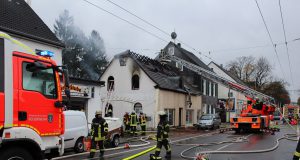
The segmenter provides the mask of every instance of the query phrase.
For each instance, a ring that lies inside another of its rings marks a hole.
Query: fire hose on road
[[[140,144],[135,144],[131,145],[127,143],[126,142],[125,146],[122,147],[110,148],[104,150],[107,151],[119,150],[123,149],[134,148],[146,146],[150,144],[150,142],[146,140],[153,138],[153,135],[149,135],[149,136],[140,137],[136,137],[128,139],[126,140],[130,142],[131,140],[136,139],[138,139],[134,141],[140,141],[144,143]],[[69,158],[77,156],[89,154],[89,152],[84,152],[82,153],[81,153],[69,155],[58,157],[57,157],[51,160],[57,160],[62,159]],[[98,150],[97,152],[99,152]]]
[[[212,151],[206,151],[198,152],[197,155],[210,154],[245,154],[256,153],[260,153],[269,152],[274,150],[278,148],[279,144],[279,141],[284,139],[294,141],[298,141],[296,134],[285,134],[283,137],[276,139],[276,145],[270,148],[258,150],[237,151],[218,151],[220,150]],[[239,139],[235,140],[237,141],[232,141],[230,142],[228,141],[214,142],[206,144],[181,144],[184,145],[193,145],[193,147],[191,147],[182,151],[180,155],[182,155],[180,156],[185,159],[189,159],[193,160],[198,158],[195,156],[186,156],[185,153],[190,151],[198,147],[204,146],[215,145],[226,143],[235,143],[246,142],[244,141],[239,141]]]

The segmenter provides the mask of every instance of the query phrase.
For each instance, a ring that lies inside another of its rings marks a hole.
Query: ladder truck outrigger
[[[213,72],[198,66],[180,58],[173,55],[168,54],[163,51],[162,50],[159,56],[161,62],[168,62],[173,61],[180,64],[190,70],[196,73],[205,77],[213,79],[219,83],[232,89],[245,94],[248,100],[248,105],[244,108],[240,114],[230,119],[231,126],[230,130],[234,130],[239,133],[241,130],[246,131],[261,131],[270,132],[274,133],[277,129],[270,128],[270,122],[272,115],[275,110],[275,105],[270,102],[274,102],[274,98],[259,92],[246,86],[236,83],[225,78],[220,76]],[[257,96],[264,100],[266,102],[258,102]]]
[[[66,96],[70,99],[68,73],[64,66],[59,66],[50,58],[55,53],[48,51],[43,51],[36,55],[29,47],[14,39],[6,33],[0,32],[0,159],[5,160],[12,159],[39,160],[53,156],[64,154],[64,138],[61,136],[64,132],[64,115],[62,109],[64,105],[62,98],[60,76],[64,78]]]

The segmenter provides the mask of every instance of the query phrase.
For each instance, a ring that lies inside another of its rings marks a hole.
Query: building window
[[[193,123],[193,110],[186,110],[186,125],[192,125]]]
[[[214,83],[211,83],[211,92],[212,92],[211,96],[215,96],[214,87]]]
[[[218,94],[218,84],[215,84],[215,95],[217,98]]]
[[[167,115],[167,120],[169,123],[169,125],[174,126],[175,120],[175,109],[165,109],[165,111]]]
[[[209,86],[209,81],[207,81],[206,84],[206,95],[209,96],[209,89],[210,91]]]
[[[137,75],[133,75],[132,78],[132,90],[138,90],[139,88],[139,83],[140,85],[139,80],[139,76]]]
[[[212,90],[210,89],[212,89],[211,85],[212,87],[212,84],[213,83],[209,82],[209,94],[207,95],[212,96]]]
[[[134,111],[138,114],[142,111],[142,104],[140,103],[135,103],[134,107]]]
[[[203,95],[206,95],[206,80],[203,80]]]
[[[113,91],[114,89],[114,78],[115,77],[112,76],[108,77],[107,84],[107,91]]]
[[[94,98],[95,88],[96,87],[92,87],[91,92],[91,98]]]
[[[180,69],[179,70],[179,71],[183,71],[183,66],[180,62],[176,62],[176,68]]]
[[[120,66],[126,66],[126,58],[124,57],[120,57],[119,60]]]
[[[107,102],[105,109],[105,117],[113,117],[113,108],[112,104],[108,103]]]

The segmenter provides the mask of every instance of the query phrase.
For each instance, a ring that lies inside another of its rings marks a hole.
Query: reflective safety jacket
[[[165,139],[169,138],[169,125],[167,121],[163,122],[159,122],[158,126],[157,127],[157,141],[161,141]]]
[[[130,126],[137,126],[138,120],[137,115],[134,113],[133,112],[130,116]]]
[[[92,120],[91,129],[91,134],[92,138],[96,139],[94,140],[96,141],[105,140],[105,137],[108,133],[108,125],[104,118],[95,118]]]
[[[140,114],[139,117],[139,121],[141,126],[146,125],[146,118],[144,114]]]

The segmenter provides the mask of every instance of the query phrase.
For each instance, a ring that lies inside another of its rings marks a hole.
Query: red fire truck
[[[26,160],[43,159],[45,155],[53,153],[62,155],[64,151],[64,140],[61,136],[64,132],[64,116],[62,110],[63,106],[60,83],[60,74],[64,77],[65,86],[69,86],[69,82],[67,72],[62,66],[57,66],[55,62],[49,58],[54,53],[45,51],[37,55],[34,54],[31,49],[20,42],[12,38],[7,34],[0,32],[0,158],[5,160],[10,159],[22,159]],[[69,90],[66,88],[66,95],[69,96]]]

